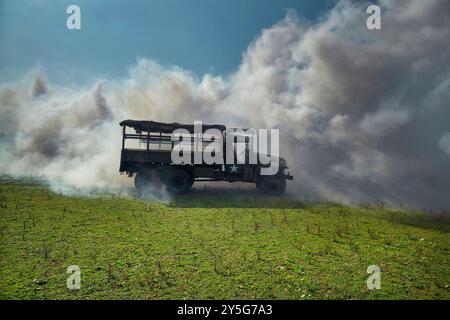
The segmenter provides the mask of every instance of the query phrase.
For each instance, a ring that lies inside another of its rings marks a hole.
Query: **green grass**
[[[450,299],[450,270],[449,265],[450,229],[448,219],[439,215],[398,212],[370,207],[354,208],[332,204],[305,205],[289,198],[264,198],[249,191],[236,193],[196,191],[173,200],[168,204],[144,201],[107,195],[94,197],[67,197],[50,192],[45,187],[2,182],[0,186],[0,299],[281,299]],[[82,274],[81,289],[72,291],[66,288],[66,268],[70,265],[79,265]],[[367,267],[374,264],[381,268],[381,289],[371,291],[366,288]]]

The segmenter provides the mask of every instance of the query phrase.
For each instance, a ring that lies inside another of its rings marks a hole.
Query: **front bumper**
[[[288,180],[293,180],[293,177],[290,173],[289,169],[287,168],[285,168],[284,171],[284,175],[287,181]]]

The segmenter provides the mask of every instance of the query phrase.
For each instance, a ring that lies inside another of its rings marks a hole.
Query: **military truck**
[[[120,166],[120,173],[134,178],[134,183],[138,194],[142,194],[148,187],[163,186],[172,194],[178,194],[188,191],[196,181],[221,181],[254,183],[258,189],[265,193],[282,195],[286,188],[286,180],[293,180],[285,159],[273,156],[270,163],[263,163],[262,153],[255,153],[251,147],[251,136],[249,129],[233,128],[228,128],[223,125],[208,125],[202,124],[200,133],[196,124],[165,123],[153,121],[131,120],[125,120],[120,123],[122,130],[122,144]],[[208,146],[215,144],[215,150],[211,153],[218,161],[211,163],[200,157],[201,161],[174,162],[173,158],[181,144],[185,145],[178,153],[185,157],[187,155],[182,153],[190,149],[188,160],[193,159]],[[263,174],[264,168],[268,168],[275,160],[278,164],[277,171],[269,175]],[[244,144],[243,148],[228,147],[235,146],[239,143]],[[233,159],[233,163],[229,164],[225,159]],[[252,156],[256,161],[248,161]],[[175,135],[178,130],[182,134]],[[216,135],[208,134],[215,131]]]

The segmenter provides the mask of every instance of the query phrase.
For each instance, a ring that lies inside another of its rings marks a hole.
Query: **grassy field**
[[[2,182],[0,186],[0,299],[7,299],[235,299],[450,299],[450,224],[443,215],[398,212],[365,206],[354,208],[332,204],[305,205],[289,198],[264,198],[250,191],[231,193],[221,191],[207,192],[199,190],[177,198],[166,204],[107,195],[91,197],[68,197],[53,193],[41,186]],[[71,290],[66,288],[66,267],[77,264],[81,270],[81,290]],[[367,267],[374,264],[381,268],[381,290],[367,290]]]

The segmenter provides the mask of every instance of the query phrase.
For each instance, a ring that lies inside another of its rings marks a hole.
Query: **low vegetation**
[[[450,266],[450,225],[445,214],[391,211],[381,207],[361,206],[357,208],[331,204],[306,205],[288,198],[264,198],[250,191],[231,193],[198,189],[165,203],[151,202],[106,194],[87,197],[65,196],[51,192],[45,186],[3,181],[0,185],[0,299],[310,299],[450,299]],[[81,290],[69,290],[65,284],[68,276],[66,272],[68,265],[78,265],[81,270]],[[369,276],[366,272],[368,265],[378,265],[381,270],[381,290],[368,290],[366,281]]]

